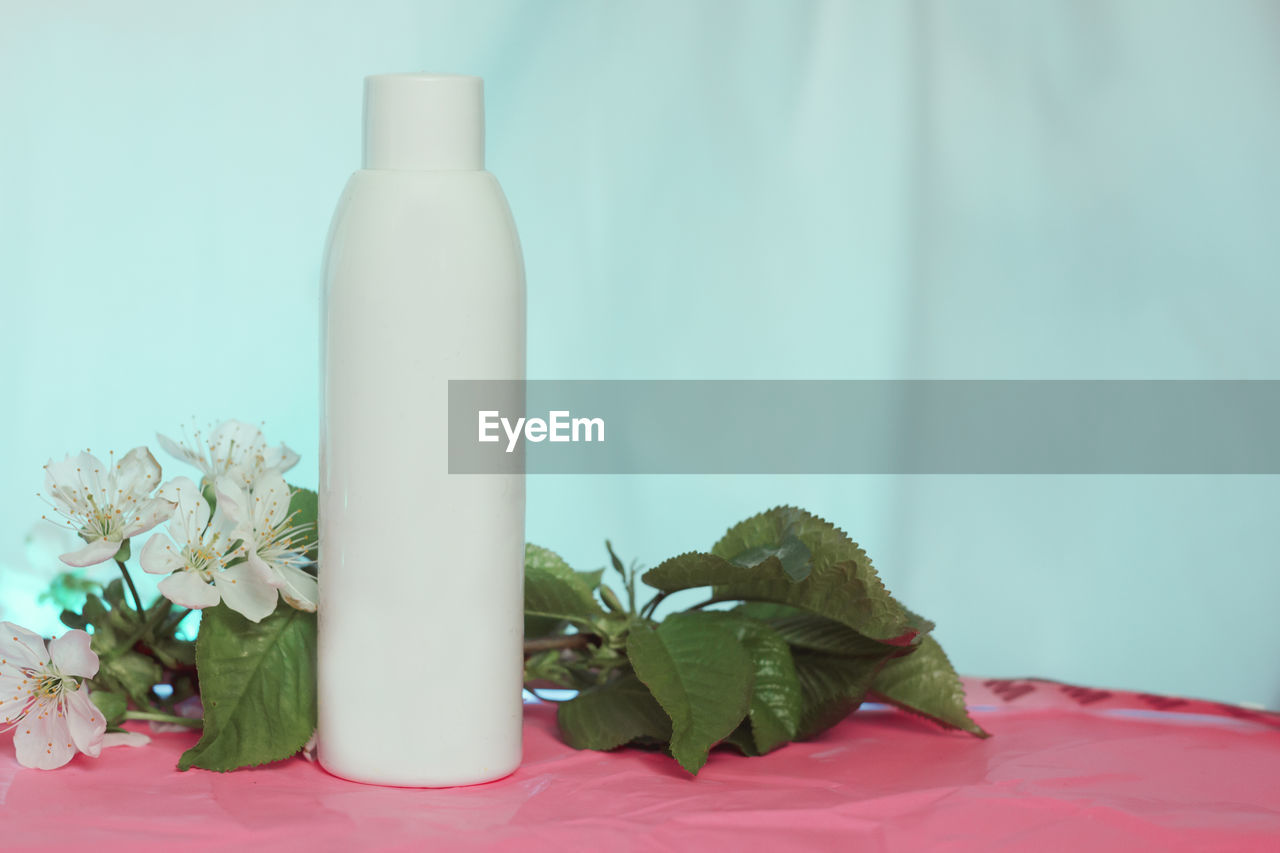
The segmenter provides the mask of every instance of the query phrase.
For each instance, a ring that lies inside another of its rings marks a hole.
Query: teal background
[[[0,616],[52,632],[52,611],[31,603],[57,565],[58,544],[37,524],[43,462],[77,448],[123,451],[192,420],[259,419],[304,456],[294,481],[316,483],[318,264],[329,217],[347,174],[359,165],[361,77],[390,70],[452,70],[486,77],[490,168],[502,179],[520,228],[528,267],[530,376],[542,378],[1276,378],[1280,200],[1280,6],[1273,2],[551,2],[118,2],[0,3],[0,401]],[[891,589],[940,624],[938,635],[962,672],[1031,675],[1280,706],[1280,581],[1274,544],[1280,487],[1275,477],[635,477],[531,478],[527,534],[585,569],[603,564],[603,537],[643,564],[710,543],[733,521],[777,503],[797,503],[839,522],[872,553]],[[404,558],[414,560],[432,546],[407,525]]]

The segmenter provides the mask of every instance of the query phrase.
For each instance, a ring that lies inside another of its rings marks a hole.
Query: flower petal
[[[213,464],[218,472],[229,472],[234,468],[244,467],[253,468],[253,457],[260,452],[263,442],[263,436],[258,427],[248,423],[232,419],[224,422],[217,427],[210,436],[209,443]]]
[[[210,514],[210,509],[199,486],[188,477],[180,476],[165,483],[156,496],[176,503],[173,518],[174,522],[180,524],[181,538],[174,537],[181,544],[195,544],[201,542]],[[170,529],[174,530],[171,522]]]
[[[255,529],[262,531],[277,528],[287,520],[291,491],[280,472],[268,472],[262,476],[252,491],[253,508],[252,515]]]
[[[265,448],[263,465],[266,470],[282,472],[289,470],[299,461],[299,455],[283,443],[277,447]]]
[[[259,622],[274,611],[278,600],[276,589],[264,581],[246,561],[214,574],[214,583],[227,606],[254,622]]]
[[[156,437],[162,449],[167,453],[177,459],[188,463],[201,470],[202,474],[210,477],[214,473],[205,457],[198,451],[188,447],[184,444],[177,442],[157,432]]]
[[[143,500],[160,485],[161,467],[149,450],[144,446],[132,448],[116,465],[114,473],[117,494],[108,495],[110,503],[118,503],[120,492],[125,498],[130,496],[139,501]]]
[[[60,463],[51,459],[45,466],[45,490],[58,509],[69,515],[77,516],[91,513],[92,509],[87,500],[87,495],[91,493],[85,475],[86,470],[91,472],[102,467],[101,461],[91,454],[84,452],[74,456],[68,455]],[[93,492],[95,499],[99,497],[98,492]]]
[[[238,524],[244,524],[250,520],[248,510],[249,498],[245,489],[232,478],[220,475],[215,482],[215,487],[218,509],[227,515],[230,519]]]
[[[283,578],[278,571],[278,563],[267,563],[256,550],[249,550],[246,564],[266,584],[274,588],[280,588],[284,582]]]
[[[290,605],[299,610],[310,612],[315,612],[317,608],[318,596],[318,580],[293,564],[277,564],[276,569],[282,581],[279,591],[282,598]]]
[[[128,538],[145,532],[171,517],[176,507],[176,503],[162,498],[153,498],[145,501],[127,518],[121,532],[124,537]]]
[[[178,571],[163,580],[157,586],[158,591],[172,602],[180,606],[198,609],[214,606],[220,601],[220,593],[210,584],[205,582],[198,574],[188,571]]]
[[[23,716],[27,703],[30,699],[29,683],[23,683],[23,679],[17,676],[7,675],[0,677],[0,725],[6,725],[19,719]]]
[[[72,741],[79,750],[92,757],[98,757],[102,747],[106,724],[105,717],[92,701],[87,687],[81,686],[78,690],[64,694],[66,717]]]
[[[53,664],[63,674],[79,677],[92,678],[97,674],[99,666],[98,656],[90,648],[90,636],[83,630],[73,629],[54,639],[49,643],[48,650]]]
[[[166,533],[156,532],[149,537],[141,550],[139,560],[142,569],[146,572],[154,574],[165,574],[182,569],[185,563],[181,553],[181,547],[176,545]]]
[[[74,567],[86,567],[104,562],[114,557],[121,546],[121,541],[105,539],[95,539],[79,549],[60,556],[61,562]]]
[[[9,666],[38,668],[49,662],[50,658],[43,637],[11,622],[0,622],[0,658]]]
[[[101,746],[107,748],[118,746],[140,747],[148,744],[152,741],[149,736],[141,732],[127,731],[106,733],[103,738]]]
[[[71,760],[76,751],[66,718],[57,714],[50,703],[32,710],[14,729],[14,742],[17,759],[23,766],[39,769],[52,769],[63,766]]]

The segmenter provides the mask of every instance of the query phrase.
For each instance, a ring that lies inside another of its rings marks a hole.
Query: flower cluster
[[[147,649],[167,672],[180,672],[183,665],[174,631],[188,611],[169,613],[173,605],[198,610],[223,604],[257,624],[274,612],[280,600],[299,610],[314,612],[319,589],[305,552],[315,544],[311,524],[300,523],[292,505],[295,495],[283,476],[299,459],[286,445],[269,446],[258,427],[231,419],[211,431],[177,440],[158,434],[159,444],[170,454],[200,470],[200,481],[182,475],[163,482],[161,467],[147,447],[136,447],[117,459],[113,452],[104,461],[87,450],[44,465],[48,519],[61,522],[84,543],[60,557],[69,567],[82,568],[115,560],[133,598],[130,609],[118,580],[109,624],[101,622],[104,604],[96,596],[98,617],[65,612],[63,618],[74,629],[51,641],[9,622],[0,622],[0,731],[13,730],[17,759],[25,766],[45,769],[63,766],[79,752],[96,758],[104,746],[145,742],[145,735],[121,730],[118,722],[129,719],[184,721],[170,704],[158,709],[151,682],[128,679],[154,665],[134,648]],[[144,607],[125,564],[135,552],[144,572],[163,576],[156,589],[169,601]],[[129,540],[152,531],[137,553]],[[133,655],[132,670],[124,661]]]
[[[47,495],[55,511],[87,544],[61,558],[69,566],[84,567],[115,558],[124,542],[167,521],[165,531],[149,537],[139,558],[145,572],[166,576],[157,589],[178,606],[200,609],[223,603],[255,622],[274,612],[278,597],[297,609],[315,611],[318,594],[316,578],[302,569],[308,561],[299,551],[306,529],[291,522],[291,491],[281,475],[298,461],[298,455],[285,445],[269,446],[257,426],[229,419],[206,436],[197,429],[193,438],[179,441],[157,434],[160,445],[173,456],[201,470],[201,484],[180,476],[161,485],[161,466],[144,446],[133,449],[117,462],[105,464],[88,451],[45,465]]]

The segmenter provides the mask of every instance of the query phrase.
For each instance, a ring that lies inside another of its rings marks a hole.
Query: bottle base
[[[490,768],[482,767],[475,772],[440,775],[425,773],[404,774],[373,772],[363,769],[341,767],[327,763],[321,753],[316,759],[321,768],[331,775],[349,781],[369,785],[406,788],[443,788],[472,786],[497,781],[511,775],[520,767],[520,761]]]

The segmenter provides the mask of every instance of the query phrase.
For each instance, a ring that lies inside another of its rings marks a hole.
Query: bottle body
[[[525,349],[524,277],[519,243],[505,198],[493,175],[481,170],[408,171],[360,170],[350,178],[334,217],[326,250],[320,489],[319,762],[330,772],[355,781],[404,786],[464,785],[500,778],[515,769],[521,759],[524,481],[519,475],[451,475],[448,471],[448,380],[453,379],[524,379]]]

